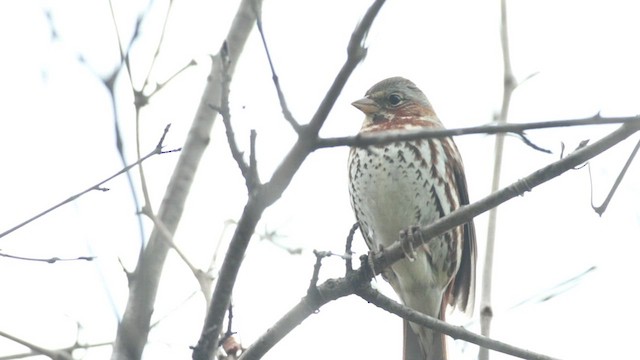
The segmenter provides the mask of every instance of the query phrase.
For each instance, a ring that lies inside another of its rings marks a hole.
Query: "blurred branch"
[[[54,360],[73,360],[71,352],[66,349],[60,350],[51,350],[44,348],[22,339],[4,332],[0,331],[0,336],[6,338],[24,346],[30,349],[32,353],[28,356],[43,355],[48,357]],[[19,354],[18,357],[3,357],[3,359],[19,358]]]
[[[559,295],[566,293],[570,289],[574,288],[581,281],[583,281],[586,276],[597,269],[597,266],[592,266],[578,274],[555,285],[541,292],[519,302],[508,309],[509,310],[517,308],[526,304],[541,303],[549,300]]]
[[[133,44],[140,34],[140,29],[143,19],[142,15],[137,17],[133,34],[125,49],[119,29],[117,19],[112,0],[109,0],[109,7],[111,16],[118,45],[118,49],[120,56],[120,64],[113,71],[107,79],[102,79],[103,83],[109,92],[114,120],[114,129],[116,140],[116,147],[121,161],[124,166],[127,162],[122,135],[120,128],[120,118],[116,104],[115,85],[116,80],[122,69],[124,68],[128,77],[132,90],[134,98],[134,103],[136,110],[136,135],[138,135],[139,120],[139,109],[141,105],[138,103],[139,92],[134,88],[132,71],[130,66],[129,55]],[[140,203],[131,173],[127,172],[126,177],[129,188],[136,212],[140,211]],[[145,236],[143,223],[139,212],[137,218],[141,252],[144,245]],[[136,136],[137,140],[137,158],[141,158],[141,151],[138,136]],[[148,195],[146,191],[146,183],[142,182],[142,187],[146,202],[148,202]],[[144,175],[143,168],[141,165],[139,169],[141,178],[144,180]],[[146,10],[146,14],[150,9],[151,1]]]
[[[117,333],[112,356],[112,360],[131,359],[140,359],[148,338],[150,321],[153,310],[162,271],[170,246],[165,239],[166,233],[155,226],[147,244],[141,254],[136,269],[130,276],[129,295],[125,312]],[[214,108],[220,107],[222,84],[222,71],[221,56],[220,52],[212,58],[211,71],[188,135],[157,214],[158,219],[166,228],[170,235],[174,234],[183,213],[185,202],[204,151],[209,143],[211,130],[217,113]],[[226,38],[229,54],[229,74],[233,73],[255,20],[252,9],[254,0],[243,0],[239,6]],[[261,0],[255,0],[256,6],[261,6]]]
[[[169,0],[164,18],[163,23],[160,34],[160,37],[156,45],[154,54],[152,58],[151,64],[149,65],[143,86],[142,85],[141,90],[145,89],[149,83],[150,76],[155,66],[156,62],[159,57],[160,50],[164,41],[168,22],[169,16],[171,12],[174,2],[173,0]]]
[[[631,153],[612,187],[605,200],[600,206],[595,206],[593,203],[593,184],[591,184],[591,205],[594,211],[600,216],[605,212],[613,196],[625,175],[629,167],[636,155],[640,147],[640,139],[634,148]],[[589,173],[591,176],[590,167],[589,169]]]
[[[76,200],[85,194],[94,190],[103,191],[107,191],[108,189],[103,188],[102,185],[135,167],[155,155],[172,152],[180,151],[180,149],[171,150],[167,151],[163,151],[163,142],[171,126],[167,125],[161,138],[156,146],[152,151],[135,162],[126,166],[115,174],[84,190],[51,207],[44,211],[17,225],[10,229],[0,233],[0,238],[1,238],[9,234],[30,223],[62,206]]]
[[[482,290],[480,307],[481,327],[481,334],[485,336],[489,337],[491,333],[491,324],[493,313],[491,301],[492,286],[493,262],[495,250],[495,241],[497,218],[497,207],[490,209],[487,230],[487,235],[485,252],[484,265],[482,276]],[[500,31],[500,36],[503,60],[503,96],[501,110],[497,120],[499,125],[507,123],[508,114],[511,96],[517,85],[511,66],[508,32],[507,9],[506,0],[501,0],[500,5],[501,22]],[[500,188],[500,180],[504,148],[504,134],[497,134],[494,147],[494,166],[492,179],[491,194]],[[479,360],[489,360],[489,351],[486,347],[481,347],[479,353]]]
[[[253,232],[265,209],[278,200],[307,156],[314,150],[314,145],[318,138],[318,133],[347,80],[355,68],[365,58],[366,52],[363,43],[375,17],[384,3],[384,0],[377,0],[372,4],[352,34],[348,47],[348,54],[347,59],[308,125],[303,126],[298,134],[298,139],[282,162],[274,172],[269,182],[255,188],[253,192],[249,194],[249,198],[243,212],[226,254],[214,291],[212,300],[198,344],[194,347],[193,360],[207,360],[211,358],[217,345],[225,313],[229,305],[236,279]],[[252,15],[256,14],[255,10]]]
[[[315,145],[315,149],[344,146],[352,146],[365,147],[370,145],[391,143],[397,141],[406,141],[429,138],[434,138],[475,134],[489,134],[512,133],[520,134],[527,130],[531,130],[564,127],[595,125],[600,125],[623,124],[627,123],[640,122],[640,115],[624,117],[602,117],[598,114],[592,117],[580,119],[558,120],[523,123],[506,123],[502,124],[492,123],[484,125],[463,128],[435,130],[429,128],[425,129],[406,131],[390,131],[383,133],[373,135],[364,133],[359,135],[351,136],[318,139]]]

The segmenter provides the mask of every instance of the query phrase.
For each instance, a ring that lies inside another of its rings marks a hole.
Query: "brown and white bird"
[[[409,141],[404,141],[351,149],[349,159],[349,187],[352,206],[369,249],[376,252],[394,243],[402,230],[415,226],[426,226],[469,202],[467,187],[462,160],[453,139],[448,137]],[[473,310],[475,282],[476,242],[473,222],[469,222],[431,240],[416,250],[413,261],[402,259],[383,271],[382,275],[389,282],[404,304],[422,313],[444,320],[446,308],[450,305],[468,313]],[[374,134],[389,131],[427,128],[442,129],[443,125],[437,117],[428,99],[414,83],[401,77],[393,77],[379,82],[366,92],[366,96],[352,104],[366,115],[360,133]],[[447,358],[444,335],[404,320],[404,360],[441,360]]]

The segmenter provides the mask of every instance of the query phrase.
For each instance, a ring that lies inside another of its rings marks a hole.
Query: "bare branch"
[[[550,150],[543,148],[535,144],[523,133],[517,133],[516,135],[518,136],[523,143],[535,150],[538,151],[549,154],[553,153]]]
[[[353,146],[364,147],[376,144],[384,144],[399,141],[408,141],[420,139],[467,135],[472,134],[489,134],[512,133],[520,134],[527,130],[593,125],[604,125],[640,122],[640,115],[625,117],[602,117],[598,114],[592,117],[580,119],[560,120],[555,120],[538,122],[520,123],[510,123],[500,124],[494,123],[478,126],[464,128],[435,130],[429,128],[425,129],[406,131],[390,131],[378,134],[361,134],[354,136],[350,136],[318,139],[315,144],[315,149],[343,146]]]
[[[345,256],[347,256],[345,263],[347,273],[353,270],[352,259],[353,251],[352,253],[352,248],[353,238],[355,234],[355,231],[359,229],[360,228],[359,223],[360,222],[355,222],[352,226],[347,237],[347,239],[345,245]]]
[[[231,123],[231,116],[229,108],[229,86],[231,79],[228,73],[228,65],[223,59],[222,64],[222,79],[221,104],[219,108],[214,108],[211,104],[211,107],[221,115],[223,123],[225,127],[228,144],[233,158],[236,162],[244,179],[249,187],[249,166],[243,158],[244,154],[240,151],[236,141],[234,132]]]
[[[22,345],[28,348],[32,351],[32,356],[36,354],[40,355],[44,355],[52,359],[57,360],[74,360],[70,352],[63,350],[50,350],[34,344],[30,342],[7,333],[0,331],[0,336],[6,338]]]
[[[269,64],[272,73],[272,77],[274,84],[283,114],[285,118],[297,133],[298,132],[299,134],[301,126],[300,125],[293,116],[288,107],[286,101],[285,97],[280,85],[279,79],[276,73],[270,53],[267,44],[264,34],[262,23],[261,14],[257,14],[256,23],[265,51]]]
[[[482,335],[489,337],[491,333],[491,324],[493,311],[491,301],[493,273],[493,265],[497,219],[497,207],[490,209],[487,230],[487,236],[484,261],[484,266],[482,276],[482,289],[480,309],[481,323],[481,331]],[[500,35],[503,60],[504,77],[502,106],[501,111],[498,117],[498,123],[503,124],[507,123],[508,113],[510,105],[511,96],[517,85],[511,66],[508,34],[507,9],[506,0],[501,0],[501,20]],[[491,189],[492,193],[499,189],[504,148],[504,134],[497,134],[494,146],[494,164]],[[479,354],[479,360],[489,360],[489,350],[485,347],[481,347]]]
[[[27,257],[12,255],[0,252],[0,257],[2,257],[20,260],[39,262],[43,262],[52,264],[58,262],[82,261],[91,261],[96,258],[93,256],[83,256],[72,258],[61,258],[57,257],[47,258],[37,258]]]
[[[145,96],[144,94],[140,93],[141,96],[144,96],[144,101],[147,101],[158,93],[163,89],[173,80],[185,71],[191,67],[198,65],[197,60],[193,59],[173,74],[169,78],[162,82],[156,83],[154,89]],[[136,100],[136,104],[138,103]]]
[[[155,66],[156,62],[159,57],[160,50],[164,41],[168,22],[169,16],[174,2],[173,0],[169,0],[163,23],[160,34],[160,37],[156,45],[155,51],[150,65],[149,65],[143,86],[142,85],[141,90],[143,90],[147,87],[152,72]]]
[[[105,191],[105,189],[101,186],[122,174],[126,173],[131,169],[153,156],[164,153],[166,152],[162,150],[164,139],[169,129],[169,124],[165,129],[160,141],[152,151],[132,164],[126,166],[118,172],[94,185],[76,194],[38,214],[19,224],[1,233],[0,234],[0,238],[1,238],[11,233],[32,222],[62,206],[76,200],[85,194],[94,190]],[[175,152],[179,150],[171,150]]]
[[[328,280],[318,287],[312,286],[304,297],[299,302],[271,327],[242,354],[242,360],[256,360],[262,358],[270,349],[307,318],[313,314],[323,306],[329,302],[349,295],[354,292],[354,288],[357,284],[368,283],[372,277],[363,277],[362,267],[361,270],[351,272],[343,278]],[[317,263],[321,259],[317,257]]]
[[[640,147],[640,140],[639,140],[630,155],[618,176],[615,182],[602,205],[596,207],[593,203],[593,190],[592,192],[591,201],[591,205],[594,210],[600,217],[606,210],[613,196],[616,191],[634,158],[638,151]]]
[[[461,327],[452,325],[432,317],[423,314],[401,304],[383,295],[369,286],[362,286],[357,288],[356,294],[368,302],[374,305],[410,321],[424,326],[450,336],[456,339],[461,339],[468,342],[476,344],[482,347],[514,356],[519,358],[533,360],[552,360],[555,358],[541,354],[536,353],[507,344],[469,331]]]
[[[525,192],[530,191],[535,187],[560,175],[587,161],[622,141],[640,130],[640,122],[630,122],[623,125],[608,135],[597,141],[576,151],[565,157],[538,170],[516,182],[472,204],[459,208],[448,215],[427,226],[421,228],[422,238],[427,239],[437,236],[455,227],[463,224],[475,217],[517,196],[522,196]],[[400,242],[396,242],[380,253],[373,255],[372,263],[377,272],[404,257],[404,251]],[[420,239],[416,238],[412,243],[415,248],[421,244]]]
[[[111,359],[139,359],[147,342],[150,321],[153,310],[162,271],[170,246],[163,240],[164,232],[155,227],[141,255],[137,267],[130,277],[128,302],[124,315],[119,325]],[[217,113],[209,104],[220,107],[222,83],[221,66],[221,55],[213,56],[210,74],[180,157],[177,163],[157,214],[159,220],[168,230],[170,234],[174,234],[182,216],[187,196],[188,195],[201,159],[209,142],[211,130]],[[250,9],[253,3],[260,7],[261,0],[242,0],[225,40],[228,45],[230,64],[228,72],[233,72],[254,23],[254,18]]]
[[[366,54],[366,50],[361,46],[373,21],[385,0],[377,0],[371,6],[353,33],[348,48],[348,55],[346,61],[310,122],[302,128],[297,141],[272,176],[270,181],[249,194],[249,198],[227,251],[213,295],[212,299],[198,344],[194,349],[193,360],[207,360],[211,358],[218,340],[225,314],[228,307],[238,273],[253,232],[265,209],[279,199],[306,157],[314,150],[314,145],[318,138],[318,133],[332,107],[353,70],[362,60]]]

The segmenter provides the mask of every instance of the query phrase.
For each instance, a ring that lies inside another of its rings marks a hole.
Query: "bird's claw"
[[[410,261],[414,261],[416,253],[415,249],[413,245],[413,239],[415,235],[414,227],[408,229],[404,229],[400,231],[400,241],[401,247],[406,258]]]

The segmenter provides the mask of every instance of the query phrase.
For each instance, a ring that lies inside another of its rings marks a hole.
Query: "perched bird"
[[[399,141],[387,144],[351,148],[349,159],[349,187],[352,206],[369,250],[379,251],[395,242],[403,229],[430,224],[469,202],[463,165],[458,149],[450,137],[408,141]],[[415,251],[412,259],[402,259],[383,271],[382,275],[391,285],[405,305],[420,312],[444,320],[447,304],[469,313],[473,310],[475,283],[476,244],[474,225],[472,221],[429,240]],[[365,97],[351,104],[366,114],[360,133],[379,134],[387,131],[429,128],[442,129],[442,125],[426,96],[414,83],[401,77],[393,77],[381,81],[368,90]],[[444,335],[404,320],[404,360],[441,360],[447,358]]]

